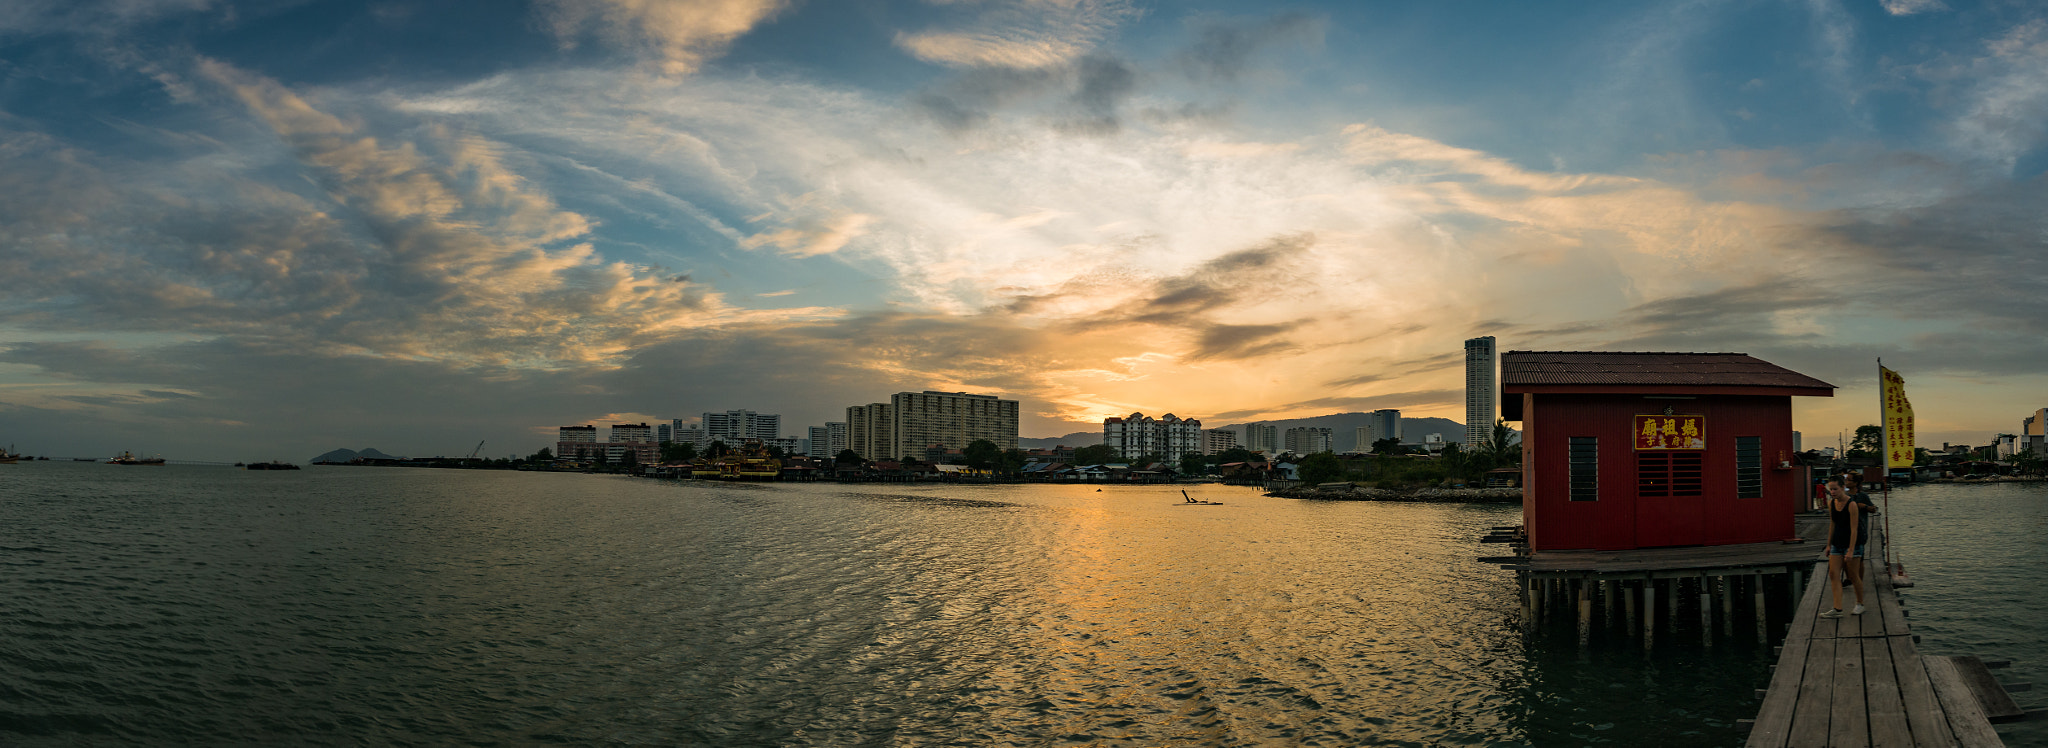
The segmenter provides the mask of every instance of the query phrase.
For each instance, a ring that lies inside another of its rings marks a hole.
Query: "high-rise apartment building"
[[[606,446],[607,458],[613,462],[622,462],[626,452],[633,452],[636,462],[643,464],[652,464],[659,461],[659,448],[654,439],[653,429],[646,422],[636,424],[615,424],[610,427],[610,438]]]
[[[1182,419],[1170,413],[1156,420],[1141,413],[1134,413],[1127,417],[1104,419],[1104,444],[1116,448],[1126,460],[1152,455],[1169,462],[1178,461],[1184,454],[1202,454],[1204,444],[1200,420]]]
[[[1280,448],[1279,431],[1277,425],[1257,423],[1246,424],[1246,430],[1244,442],[1247,449],[1251,451],[1264,453],[1268,455],[1278,454]]]
[[[751,440],[757,440],[765,444],[780,437],[780,415],[762,414],[749,410],[735,410],[722,413],[705,412],[702,416],[703,428],[711,440],[724,442],[728,446],[737,447]]]
[[[848,447],[866,460],[890,459],[902,456],[896,453],[894,407],[887,403],[872,403],[867,405],[851,406],[847,408],[848,438]]]
[[[593,458],[599,450],[596,425],[584,425],[582,426],[563,426],[558,428],[558,439],[553,454],[559,459],[584,460]]]
[[[808,448],[805,454],[814,459],[829,459],[834,454],[829,451],[828,427],[820,426],[807,427],[808,439]]]
[[[829,457],[834,457],[849,448],[850,443],[849,424],[845,422],[827,422],[825,426],[826,434],[826,450]]]
[[[688,443],[693,445],[699,453],[709,446],[711,440],[705,430],[699,427],[682,427],[678,425],[673,425],[671,431],[671,441],[678,444]],[[674,424],[680,424],[682,419],[675,419]]]
[[[665,423],[656,425],[656,443],[673,441],[673,428],[672,424]]]
[[[1373,443],[1383,439],[1392,438],[1398,440],[1403,439],[1401,411],[1397,409],[1380,409],[1367,414],[1367,424],[1360,429],[1358,451],[1370,453]]]
[[[1498,353],[1493,335],[1465,340],[1466,388],[1466,448],[1476,448],[1490,441],[1496,421],[1498,382]]]
[[[1284,437],[1284,450],[1303,456],[1334,450],[1333,430],[1329,428],[1312,427],[1287,428]]]
[[[896,456],[919,454],[931,446],[940,445],[953,449],[963,449],[973,441],[986,439],[1004,451],[1018,447],[1019,401],[1001,399],[993,395],[925,391],[896,393],[891,398],[895,427]]]
[[[1210,429],[1204,431],[1204,454],[1215,455],[1229,450],[1238,446],[1238,436],[1236,432],[1228,429]]]

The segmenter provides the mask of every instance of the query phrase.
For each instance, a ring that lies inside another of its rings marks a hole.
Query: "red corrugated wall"
[[[1797,470],[1777,470],[1781,457],[1791,454],[1790,396],[1703,396],[1690,400],[1648,399],[1638,395],[1524,394],[1524,521],[1534,550],[1593,549],[1611,550],[1682,545],[1717,545],[1775,541],[1792,536],[1795,504],[1802,491]],[[1632,427],[1633,415],[1661,413],[1667,405],[1677,414],[1698,414],[1706,417],[1707,448],[1704,454],[1701,497],[1639,497]],[[1595,501],[1568,501],[1568,439],[1574,437],[1599,437],[1599,498]],[[1738,500],[1736,493],[1736,437],[1762,437],[1763,497]]]

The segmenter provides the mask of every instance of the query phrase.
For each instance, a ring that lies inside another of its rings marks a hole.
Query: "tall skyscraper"
[[[827,459],[834,455],[829,450],[829,443],[828,428],[823,426],[813,426],[807,428],[808,436],[808,443],[807,456],[816,459]]]
[[[1244,443],[1249,451],[1262,452],[1269,456],[1275,454],[1280,450],[1279,431],[1277,426],[1271,424],[1253,423],[1247,425]]]
[[[849,424],[845,422],[827,422],[825,426],[827,444],[826,449],[828,457],[834,457],[849,448]]]
[[[1228,429],[1210,429],[1204,431],[1204,454],[1218,454],[1238,446],[1238,436],[1236,432]]]
[[[891,404],[895,421],[895,440],[897,456],[921,454],[931,446],[942,445],[950,449],[962,449],[975,440],[988,440],[1004,451],[1018,447],[1019,401],[1000,399],[993,395],[925,391],[916,393],[905,392],[892,395]]]
[[[1192,419],[1182,419],[1170,413],[1159,419],[1153,419],[1141,413],[1134,413],[1127,417],[1104,419],[1104,444],[1116,448],[1125,459],[1134,459],[1151,454],[1169,462],[1177,461],[1185,454],[1201,454],[1203,447],[1201,421]]]
[[[1498,356],[1495,339],[1492,335],[1465,340],[1466,388],[1466,448],[1476,448],[1490,441],[1496,421],[1497,407]]]

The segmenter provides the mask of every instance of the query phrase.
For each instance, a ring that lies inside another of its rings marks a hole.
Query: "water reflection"
[[[325,469],[270,475],[167,469],[145,483],[131,472],[38,467],[8,474],[3,509],[21,523],[0,530],[0,599],[32,601],[0,621],[0,742],[67,744],[91,737],[124,742],[642,742],[705,745],[1359,745],[1739,744],[1733,720],[1752,716],[1769,657],[1742,625],[1708,651],[1687,633],[1693,614],[1646,656],[1631,636],[1603,629],[1582,657],[1569,616],[1525,633],[1513,575],[1474,561],[1487,528],[1516,521],[1516,507],[1291,501],[1220,485],[1190,490],[1223,506],[1185,507],[1177,488],[989,487],[668,484],[599,476]]]

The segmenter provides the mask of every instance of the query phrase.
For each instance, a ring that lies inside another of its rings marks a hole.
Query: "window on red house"
[[[1647,451],[1638,453],[1638,497],[1679,497],[1698,496],[1702,494],[1702,453],[1697,451],[1673,451],[1667,452]]]
[[[1598,499],[1598,437],[1569,437],[1568,460],[1569,501],[1594,501]]]
[[[1736,498],[1762,498],[1762,452],[1761,437],[1753,436],[1745,436],[1736,438]]]

